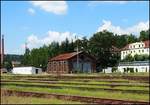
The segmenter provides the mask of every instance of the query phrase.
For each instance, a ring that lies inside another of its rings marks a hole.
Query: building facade
[[[149,43],[150,45],[149,40],[146,41],[133,43],[127,45],[123,48],[121,50],[121,60],[123,60],[127,55],[131,54],[133,56],[137,54],[138,55],[145,54],[149,55]]]
[[[95,58],[88,54],[84,52],[71,52],[73,53],[69,53],[61,54],[55,57],[50,59],[48,62],[47,69],[47,73],[54,74],[58,73],[63,74],[74,73],[79,72],[90,73],[95,72],[96,68],[96,65]]]
[[[15,74],[41,74],[42,73],[42,69],[41,68],[31,67],[33,66],[29,67],[15,67],[12,69],[12,73]]]
[[[120,72],[124,72],[128,69],[133,69],[133,72],[149,72],[149,61],[135,61],[133,62],[123,62],[118,65],[118,71]],[[130,71],[129,70],[129,72],[130,72]]]

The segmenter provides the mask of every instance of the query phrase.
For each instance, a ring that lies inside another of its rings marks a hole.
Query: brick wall
[[[47,72],[50,73],[54,74],[52,73],[57,74],[57,73],[64,74],[69,73],[69,70],[68,61],[53,61],[51,62],[52,61],[48,62]]]

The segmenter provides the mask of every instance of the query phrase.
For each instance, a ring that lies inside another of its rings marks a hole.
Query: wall
[[[49,62],[48,63],[47,72],[50,73],[56,73],[54,74],[59,73],[64,74],[69,73],[69,68],[68,64],[69,66],[68,61],[51,61]]]
[[[127,68],[125,69],[130,68],[134,68],[134,71],[135,73],[137,68],[138,72],[145,72],[149,72],[149,66],[147,65],[144,66],[118,66],[118,71],[120,72],[124,72],[124,68]],[[146,70],[147,68],[147,71]]]
[[[126,55],[131,54],[133,56],[137,54],[139,55],[142,54],[148,54],[149,56],[149,48],[144,48],[145,46],[143,42],[136,42],[138,43],[134,43],[129,45],[129,49],[127,50],[121,51],[121,60],[125,58]]]
[[[36,74],[35,71],[35,69],[38,69],[38,74],[42,73],[42,69],[33,67],[15,67],[12,69],[12,73],[15,74]]]

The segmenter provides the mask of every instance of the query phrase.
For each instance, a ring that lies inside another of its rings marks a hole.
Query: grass
[[[127,82],[125,81],[121,83],[116,83],[116,81],[111,81],[105,80],[101,81],[103,80],[99,81],[93,81],[95,80],[91,81],[85,81],[87,82],[83,81],[64,81],[60,80],[58,81],[43,81],[45,82],[40,81],[40,83],[40,84],[44,84],[42,83],[47,84],[53,83],[52,84],[54,83],[52,82],[59,84],[68,84],[72,85],[70,84],[82,85],[80,84],[87,85],[91,85],[89,84],[94,85],[110,85],[114,84],[118,85],[122,85],[127,86],[129,85],[132,86],[130,85],[135,86],[149,86],[149,84],[147,83],[141,83],[133,81],[129,81]],[[14,80],[10,79],[1,79],[1,81],[4,81],[15,82],[13,81],[18,82],[32,83],[36,83],[39,82],[39,80],[16,80],[12,79]]]
[[[86,73],[72,74],[67,75],[69,74],[62,74],[62,76],[76,76],[80,77],[85,76],[149,76],[149,72],[139,72],[135,73],[137,72],[133,73],[118,73],[120,72],[112,73],[103,73],[99,72],[101,73],[87,73],[89,74]],[[30,75],[26,74],[28,75],[22,74],[12,74],[6,73],[8,74],[2,74],[2,76],[24,76],[28,77],[26,76],[31,77],[44,77],[42,76],[46,77],[49,76],[54,76],[52,77],[57,76],[57,74],[53,75],[55,74],[34,74]]]
[[[66,88],[67,87],[68,88],[75,87],[79,88],[82,87],[86,89],[87,88],[104,89],[102,88],[107,89],[115,89],[130,90],[145,90],[149,91],[149,87],[145,87],[131,86],[133,87],[125,86],[118,86],[114,87],[108,86],[103,85],[105,86],[101,85],[103,86],[91,85],[86,85],[82,84],[84,85],[69,84],[49,84],[41,83],[43,84],[39,83],[31,83],[17,82],[10,82],[6,83],[8,82],[4,82],[2,83],[1,84],[1,85],[5,85],[9,84],[14,85],[26,85],[28,87],[32,85],[32,86],[37,85],[49,88],[51,88],[51,86],[57,86],[61,88]]]
[[[8,89],[20,91],[35,92],[40,92],[51,93],[69,95],[74,95],[83,96],[94,97],[112,99],[138,101],[145,101],[149,102],[149,87],[139,87],[142,86],[149,86],[149,83],[145,83],[141,81],[137,81],[119,78],[123,76],[149,76],[149,73],[135,73],[121,74],[117,73],[111,74],[98,73],[96,74],[78,74],[64,75],[63,74],[64,78],[59,78],[55,75],[44,74],[36,75],[22,75],[2,74],[1,76],[1,80],[18,80],[31,81],[29,82],[5,82],[6,84],[1,85],[1,89]],[[48,103],[55,104],[69,104],[73,103],[75,104],[80,102],[74,102],[62,100],[55,99],[47,99],[41,98],[27,97],[7,96],[3,96],[2,99],[1,103],[6,104],[10,104],[12,103],[17,104],[21,102],[21,103],[26,104],[30,103],[34,104],[38,103],[45,104],[50,104]],[[133,90],[140,90],[140,91],[144,90],[148,91],[148,93],[146,94],[133,93],[127,92],[115,91],[97,90],[98,91],[93,90],[89,91],[85,88],[89,88],[87,87],[91,88],[102,89],[102,88],[111,89]],[[92,76],[97,77],[104,77],[108,76],[113,77],[119,77],[117,80],[117,78],[109,79],[103,79],[98,78],[100,79],[87,78]],[[133,85],[131,86],[114,86],[116,87],[107,86],[105,86],[109,84],[128,85]],[[40,83],[36,83],[39,79],[45,81],[47,82]],[[48,81],[54,81],[57,83],[55,84],[48,84]],[[61,88],[57,88],[47,87],[49,86],[57,86]],[[84,90],[80,90],[80,86],[86,89]],[[35,85],[39,85],[44,87],[40,87],[36,86],[35,88]],[[98,86],[98,84],[103,84],[105,85]],[[75,87],[79,87],[77,88],[71,88],[71,86]],[[83,77],[88,77],[86,78],[81,78]],[[29,80],[29,79],[33,79],[34,80]],[[95,85],[90,85],[90,84],[94,84]],[[18,84],[17,86],[14,84]]]
[[[28,87],[12,86],[2,86],[3,89],[10,89],[20,91],[36,92],[54,93],[60,94],[71,95],[77,95],[82,96],[97,97],[101,98],[116,99],[128,100],[137,101],[149,101],[149,94],[144,95],[146,94],[129,93],[116,92],[100,91],[94,91],[82,90],[82,91],[80,90],[67,88],[59,89],[44,88],[34,87]]]
[[[79,102],[69,101],[57,99],[55,98],[45,99],[47,98],[42,98],[28,97],[24,97],[10,96],[1,96],[1,104],[82,104]]]

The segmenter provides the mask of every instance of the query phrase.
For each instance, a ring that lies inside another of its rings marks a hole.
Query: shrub
[[[116,67],[112,67],[112,72],[116,72],[117,70],[117,68]]]
[[[133,58],[131,54],[128,54],[123,61],[131,62],[134,61],[134,56]]]
[[[125,69],[124,67],[124,73],[128,72],[127,71],[126,67]]]
[[[130,68],[130,72],[133,73],[134,73],[134,68]]]
[[[136,72],[138,72],[138,69],[136,67]]]

